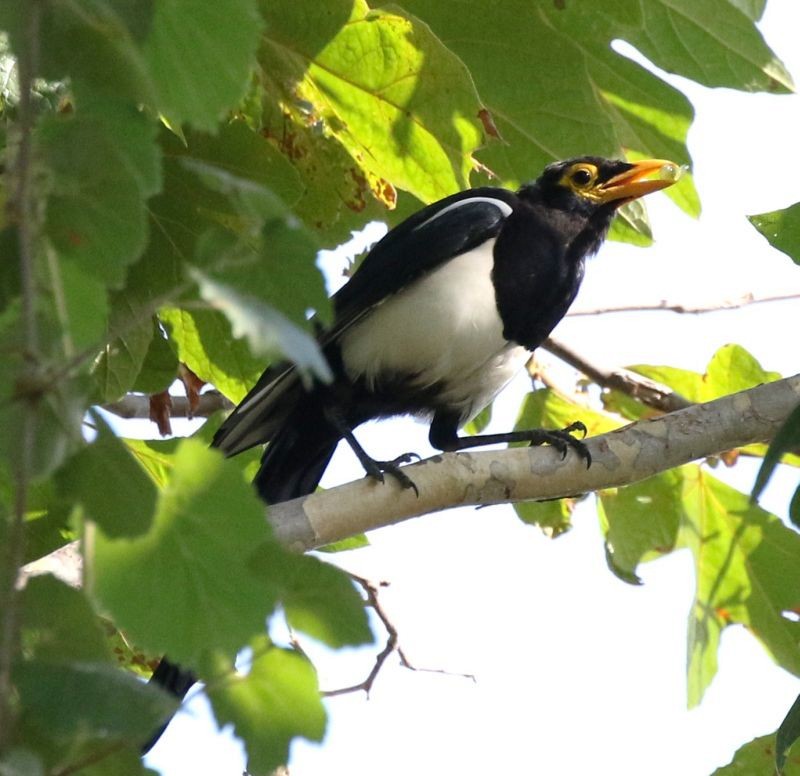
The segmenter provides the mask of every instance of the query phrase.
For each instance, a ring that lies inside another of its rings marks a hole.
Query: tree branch
[[[747,293],[733,300],[724,300],[718,303],[692,306],[678,303],[671,303],[666,300],[662,300],[658,303],[645,305],[624,305],[582,310],[578,309],[569,311],[567,315],[572,317],[634,312],[672,312],[682,314],[703,314],[741,308],[750,305],[800,299],[800,293],[789,293],[756,297],[751,293]]]
[[[229,400],[216,390],[200,394],[198,404],[193,411],[186,396],[171,396],[172,405],[170,411],[170,417],[207,417],[222,409],[232,409],[233,405]],[[150,403],[148,395],[140,394],[127,394],[118,401],[102,405],[101,408],[124,419],[150,419]]]
[[[19,608],[17,578],[25,550],[24,520],[28,507],[29,486],[32,477],[38,403],[41,395],[37,309],[36,267],[37,227],[35,209],[32,199],[32,174],[31,165],[35,112],[32,100],[32,88],[38,65],[41,4],[37,1],[28,3],[24,12],[24,43],[17,62],[20,94],[17,125],[18,143],[10,168],[11,194],[6,206],[10,222],[16,225],[22,308],[22,323],[25,360],[15,378],[15,390],[20,401],[21,423],[18,455],[14,462],[14,504],[0,566],[0,751],[13,734],[15,710],[12,698],[11,670],[19,648]]]
[[[607,370],[596,366],[563,344],[550,337],[540,346],[584,374],[601,387],[618,390],[647,405],[662,412],[671,412],[689,407],[692,403],[672,390],[645,377],[624,369]]]
[[[571,453],[563,461],[552,447],[516,448],[501,451],[463,452],[438,455],[404,469],[419,488],[419,497],[390,478],[383,484],[364,479],[270,507],[268,516],[279,538],[293,550],[306,551],[366,531],[451,507],[561,498],[633,483],[671,468],[749,444],[770,440],[800,400],[800,374],[666,415],[632,424],[616,431],[585,440],[594,461],[589,469]]]

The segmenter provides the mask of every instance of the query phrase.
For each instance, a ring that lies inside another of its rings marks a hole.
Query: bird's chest
[[[575,250],[568,231],[530,218],[510,218],[499,237],[495,252],[493,279],[496,300],[506,339],[521,345],[532,351],[542,343],[565,314],[574,300],[584,275],[583,252]]]
[[[527,354],[521,348],[510,346],[503,335],[503,326],[498,312],[492,280],[494,239],[473,250],[455,258],[415,283],[384,301],[344,335],[341,341],[343,362],[351,379],[363,378],[370,386],[403,378],[412,387],[423,390],[434,387],[437,405],[455,408],[467,415],[477,411],[503,387],[523,363]]]

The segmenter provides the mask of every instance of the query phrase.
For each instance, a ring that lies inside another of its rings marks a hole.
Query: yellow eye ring
[[[570,173],[570,179],[573,184],[578,187],[581,188],[588,186],[593,182],[596,176],[596,171],[587,166],[579,166]]]

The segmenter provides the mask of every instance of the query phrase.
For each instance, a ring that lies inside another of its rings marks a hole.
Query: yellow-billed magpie
[[[414,485],[397,467],[410,456],[379,462],[368,457],[353,435],[353,428],[370,419],[409,413],[431,419],[429,442],[444,452],[504,441],[553,442],[564,452],[568,444],[583,452],[582,446],[565,432],[536,430],[459,438],[457,431],[493,399],[564,316],[575,297],[584,274],[584,259],[599,249],[619,205],[674,183],[678,167],[662,159],[633,163],[588,156],[550,164],[536,181],[515,192],[489,186],[459,193],[427,206],[397,226],[373,247],[351,279],[333,297],[335,321],[319,340],[336,378],[330,385],[316,384],[307,391],[293,365],[283,363],[270,367],[217,431],[212,444],[229,456],[268,442],[254,485],[269,504],[313,492],[339,441],[346,438],[369,475],[382,479],[383,472],[391,472],[405,487]]]
[[[568,311],[583,278],[585,259],[599,248],[619,205],[673,184],[680,168],[664,159],[633,163],[588,156],[550,164],[538,179],[516,191],[485,187],[459,193],[428,206],[398,225],[374,246],[351,279],[334,296],[335,323],[318,338],[335,376],[331,384],[315,383],[307,390],[294,367],[286,362],[270,367],[217,431],[212,444],[229,456],[267,442],[255,485],[266,502],[274,503],[313,492],[341,438],[345,438],[369,474],[380,479],[389,472],[407,488],[415,485],[397,466],[409,457],[377,462],[365,453],[353,436],[353,428],[370,419],[408,413],[431,418],[430,440],[434,447],[449,451],[503,441],[551,442],[564,452],[570,444],[589,461],[580,444],[563,431],[534,430],[459,438],[457,429],[490,402]],[[196,680],[194,675],[164,658],[150,680],[181,698]],[[142,749],[147,752],[163,731],[163,726]]]

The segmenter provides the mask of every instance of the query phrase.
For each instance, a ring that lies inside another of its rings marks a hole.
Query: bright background
[[[453,510],[371,533],[369,548],[336,556],[345,569],[392,584],[381,594],[408,657],[417,667],[450,673],[408,671],[390,657],[367,700],[362,693],[328,700],[329,731],[321,746],[299,742],[292,749],[292,776],[435,774],[612,774],[616,776],[705,776],[730,760],[736,748],[753,737],[774,731],[800,690],[800,681],[777,667],[744,628],[728,628],[722,639],[719,672],[699,709],[686,710],[686,629],[694,585],[691,557],[686,550],[640,568],[643,587],[627,586],[608,572],[592,498],[574,514],[574,530],[554,542],[518,521],[510,507]],[[800,201],[800,96],[746,95],[700,87],[682,78],[664,76],[688,95],[698,113],[688,140],[704,212],[698,222],[685,217],[662,194],[647,198],[656,244],[645,250],[609,243],[591,263],[575,310],[666,301],[690,305],[713,305],[745,295],[800,294],[800,268],[767,244],[744,218]],[[797,300],[695,316],[651,312],[568,318],[557,328],[556,337],[598,365],[661,363],[702,371],[717,348],[732,341],[749,348],[765,368],[789,375],[798,371]],[[230,735],[218,735],[201,697],[195,694],[149,757],[148,764],[166,774],[241,774],[243,763],[240,747]],[[800,82],[800,4],[795,0],[769,0],[761,28],[767,41]],[[363,426],[358,437],[375,458],[389,458],[409,449],[428,455],[427,428],[407,419]],[[304,642],[319,667],[322,688],[342,687],[364,679],[386,636],[376,623],[377,647],[332,654]],[[799,474],[781,470],[760,503],[783,518]],[[495,406],[492,430],[509,430],[528,382],[521,377]],[[340,449],[322,484],[328,486],[360,477],[362,472],[348,449]],[[717,468],[714,474],[744,491],[751,489],[756,467],[746,460],[732,469]],[[341,255],[323,261],[329,277],[337,277]],[[540,352],[544,364],[556,361]]]

